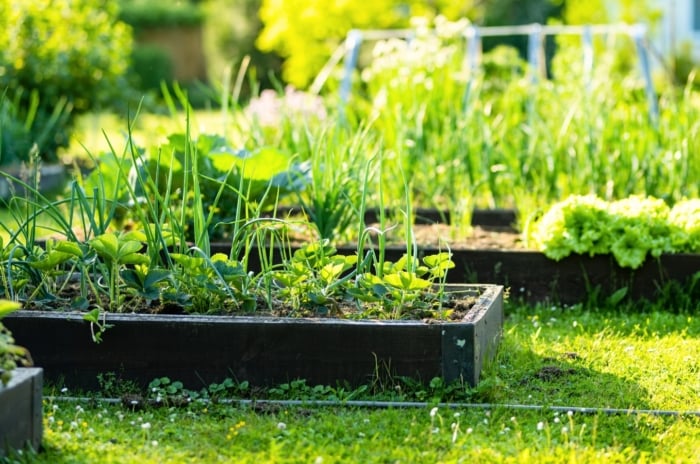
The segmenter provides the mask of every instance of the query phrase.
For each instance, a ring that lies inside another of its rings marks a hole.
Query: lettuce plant
[[[551,207],[538,222],[532,237],[537,247],[552,259],[559,260],[573,253],[590,255],[611,254],[621,267],[639,268],[648,256],[657,258],[664,253],[700,251],[700,200],[682,200],[671,208],[661,199],[641,196],[633,196],[617,201],[607,202],[593,195],[581,196],[573,195]]]

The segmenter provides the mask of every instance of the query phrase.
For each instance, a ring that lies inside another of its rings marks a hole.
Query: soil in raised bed
[[[419,245],[429,247],[437,247],[447,245],[453,249],[491,249],[504,250],[527,249],[522,240],[521,234],[508,227],[493,227],[473,226],[469,232],[460,235],[452,226],[442,224],[432,224],[428,225],[415,225],[412,230]]]

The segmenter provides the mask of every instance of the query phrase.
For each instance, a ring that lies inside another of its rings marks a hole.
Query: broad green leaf
[[[423,260],[425,264],[432,268],[443,265],[445,263],[451,262],[451,257],[450,253],[445,252],[441,252],[436,254],[425,256]],[[454,263],[451,264],[454,266]]]
[[[155,269],[148,271],[144,283],[144,287],[149,287],[166,280],[170,278],[172,274],[169,270],[163,269]]]
[[[218,262],[225,262],[229,261],[229,259],[227,255],[223,253],[215,253],[215,254],[211,256],[211,261],[215,263]]]
[[[401,271],[396,273],[390,274],[384,276],[384,281],[392,287],[405,290],[418,290],[427,288],[432,285],[430,281],[418,277],[413,273]]]
[[[29,265],[34,268],[43,271],[53,270],[57,266],[71,259],[73,255],[66,253],[56,251],[52,251],[43,255],[40,260],[36,261],[29,262]]]
[[[139,290],[143,288],[143,276],[138,272],[133,269],[124,269],[120,274],[123,281],[128,287],[132,288],[139,289]]]
[[[120,264],[143,265],[147,265],[150,263],[150,259],[146,256],[142,254],[136,253],[131,253],[120,257],[119,262]]]
[[[618,304],[626,296],[628,291],[628,287],[621,287],[621,288],[617,290],[611,295],[607,298],[607,304],[610,306],[614,306]]]
[[[366,288],[370,288],[375,285],[383,285],[382,279],[375,275],[370,273],[365,273],[357,280],[361,285]]]
[[[83,258],[84,254],[82,249],[77,243],[69,241],[58,241],[53,245],[53,249],[61,252],[70,254],[78,258]]]
[[[90,244],[100,257],[111,260],[116,260],[118,256],[119,244],[117,236],[113,233],[105,233],[89,241]]]
[[[347,290],[348,295],[360,301],[365,302],[378,302],[382,299],[375,294],[367,289],[352,287]]]
[[[328,283],[332,282],[334,280],[345,270],[345,266],[344,262],[336,263],[331,263],[326,265],[320,270],[319,275],[322,280]]]
[[[12,312],[17,310],[21,308],[21,304],[18,302],[6,300],[0,300],[0,318],[5,316]]]
[[[290,157],[285,153],[275,148],[269,147],[263,147],[253,152],[251,157],[245,160],[239,160],[238,163],[241,166],[244,178],[252,180],[270,180],[276,175],[288,169],[290,164]]]
[[[135,241],[143,243],[147,242],[147,236],[143,231],[139,230],[132,230],[127,232],[120,235],[119,240],[122,241]]]
[[[70,306],[72,310],[76,310],[81,311],[86,310],[89,306],[89,301],[86,297],[82,296],[77,297],[71,301]]]
[[[83,315],[83,319],[88,322],[95,323],[99,323],[99,320],[101,312],[99,308],[96,308],[88,312]]]
[[[130,241],[123,241],[119,244],[117,257],[120,262],[122,262],[123,257],[139,251],[143,248],[143,244],[141,242],[129,240]]]

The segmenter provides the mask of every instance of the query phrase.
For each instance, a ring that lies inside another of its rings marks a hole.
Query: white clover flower
[[[151,424],[149,422],[145,422],[141,424],[141,429],[145,430],[149,430],[151,428]]]
[[[430,417],[433,418],[435,417],[438,411],[438,409],[437,407],[433,407],[430,412]]]
[[[540,421],[537,425],[537,430],[540,431],[544,430],[545,426],[544,422]]]
[[[286,423],[282,422],[280,422],[277,424],[277,428],[280,430],[285,430],[287,426],[286,427]]]

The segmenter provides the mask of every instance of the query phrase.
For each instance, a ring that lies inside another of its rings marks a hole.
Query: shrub
[[[56,130],[64,125],[70,116],[70,110],[66,108],[66,101],[62,100],[53,108],[51,113],[44,111],[38,111],[39,105],[39,93],[36,89],[31,92],[25,92],[20,89],[13,92],[6,90],[0,97],[0,166],[14,165],[24,162],[28,162],[35,152],[40,153],[47,147],[54,145],[61,133]],[[26,105],[21,104],[22,100],[27,101]]]
[[[126,88],[124,76],[128,66],[132,43],[130,27],[117,21],[117,3],[113,0],[27,0],[20,2],[0,0],[0,89],[11,89],[22,93],[18,103],[21,112],[30,106],[30,95],[37,91],[36,121],[49,120],[56,106],[66,101],[66,110],[72,109],[72,115],[98,108],[105,108],[121,101]],[[58,147],[67,145],[73,117],[56,127],[41,149],[42,159],[51,161],[55,160]]]
[[[167,0],[121,0],[119,18],[126,23],[135,28],[142,27],[185,25],[196,25],[201,24],[204,20],[204,11],[198,4],[188,1],[182,1],[174,2]]]
[[[236,78],[236,72],[246,56],[250,59],[248,71],[252,79],[244,83],[240,98],[244,101],[257,94],[256,84],[265,89],[273,88],[275,84],[274,79],[280,76],[282,59],[275,53],[263,52],[255,46],[255,42],[262,28],[262,23],[258,15],[262,0],[239,0],[235,2],[228,0],[209,0],[206,5],[207,12],[204,27],[204,42],[209,82],[231,84],[223,80]],[[227,76],[227,69],[230,65],[233,69],[232,76]]]
[[[138,89],[149,91],[160,91],[161,82],[171,83],[174,79],[173,64],[171,57],[167,52],[160,47],[151,45],[141,45],[134,48],[132,55],[132,64],[130,72],[137,81]]]

